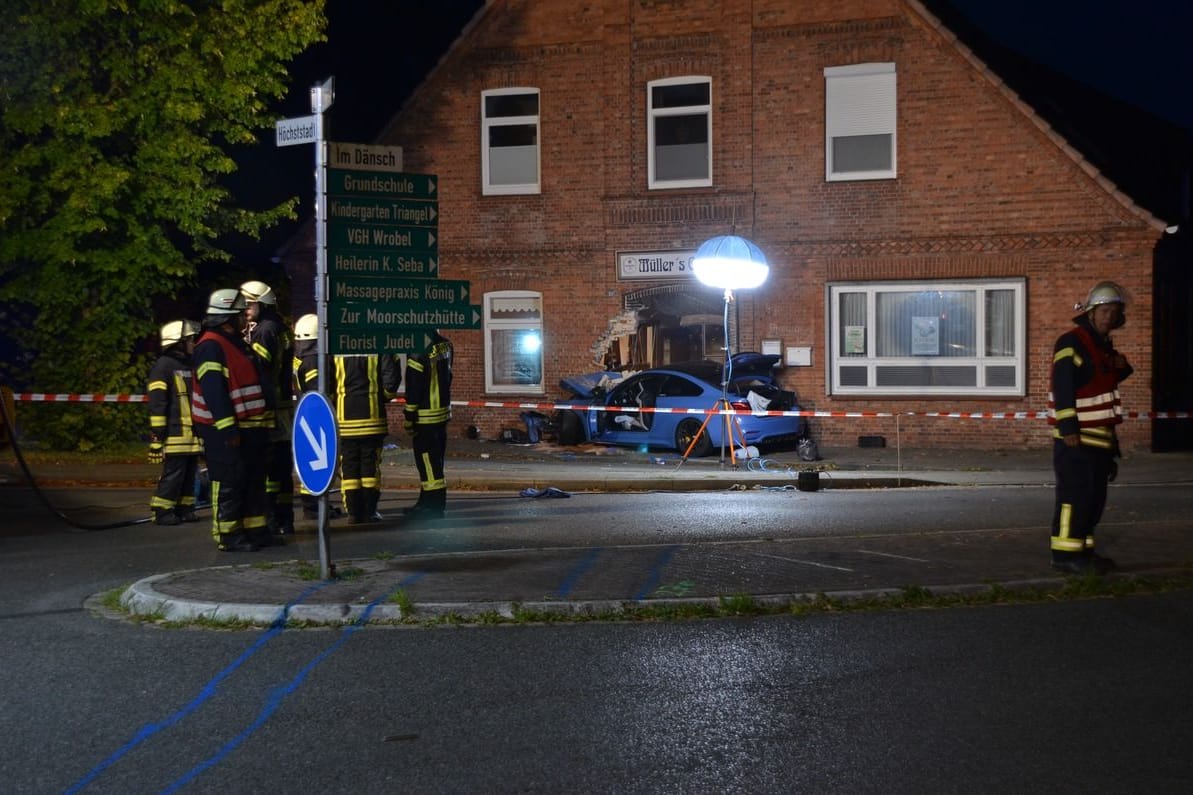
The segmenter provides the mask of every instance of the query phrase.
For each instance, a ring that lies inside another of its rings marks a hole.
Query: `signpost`
[[[327,527],[326,493],[337,466],[335,418],[325,397],[330,354],[420,354],[431,344],[434,329],[481,329],[482,309],[468,303],[471,291],[468,281],[439,280],[438,176],[405,172],[401,147],[324,141],[324,115],[334,102],[333,78],[311,87],[311,116],[279,120],[275,125],[277,146],[315,143],[315,217],[316,259],[315,298],[318,319],[319,393],[308,393],[299,403],[292,435],[295,464],[304,487],[320,497],[319,537],[322,578],[331,577]]]

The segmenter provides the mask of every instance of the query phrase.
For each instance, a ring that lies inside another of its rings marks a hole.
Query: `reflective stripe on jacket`
[[[193,432],[191,405],[192,370],[189,359],[178,350],[168,350],[161,355],[150,371],[147,393],[151,432],[162,441],[164,454],[194,454],[202,452],[202,442]]]
[[[199,339],[194,352],[195,372],[193,403],[193,417],[195,423],[223,429],[238,426],[244,427],[271,428],[273,422],[257,367],[244,345],[217,330],[208,329]]]
[[[1054,439],[1078,433],[1082,444],[1113,450],[1115,442],[1114,427],[1122,422],[1122,408],[1118,384],[1131,373],[1130,367],[1120,372],[1114,367],[1115,353],[1109,341],[1100,342],[1087,322],[1079,322],[1078,326],[1058,339],[1054,351],[1048,407],[1049,411],[1048,422],[1053,428]]]

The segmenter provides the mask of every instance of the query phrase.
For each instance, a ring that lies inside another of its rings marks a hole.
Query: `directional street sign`
[[[391,328],[393,329],[353,330],[337,334],[333,329],[329,338],[330,352],[337,355],[386,353],[387,354],[417,354],[425,352],[434,341],[432,329],[412,328]]]
[[[438,307],[417,305],[391,309],[381,304],[366,302],[342,302],[328,307],[328,324],[334,340],[338,335],[372,331],[405,330],[413,328],[481,329],[482,308],[478,306]]]
[[[434,175],[403,173],[384,173],[360,171],[330,167],[328,171],[329,182],[328,189],[329,196],[344,196],[377,197],[393,199],[414,199],[437,200],[438,177]]]
[[[334,413],[326,397],[318,392],[306,392],[297,405],[292,433],[292,451],[294,464],[301,483],[311,494],[318,496],[326,492],[334,476],[338,454],[337,428]]]
[[[345,274],[366,275],[385,277],[396,275],[432,277],[437,275],[439,266],[437,253],[431,252],[408,252],[396,253],[390,249],[354,248],[330,253],[328,265],[328,275],[338,278]]]
[[[470,282],[463,280],[438,280],[411,278],[377,278],[369,276],[340,276],[335,280],[328,299],[334,304],[349,301],[368,301],[387,306],[414,305],[426,307],[453,307],[467,305],[470,292]]]
[[[373,145],[332,144],[327,172],[326,211],[327,294],[326,311],[330,354],[411,353],[424,351],[428,343],[424,329],[481,329],[482,309],[468,303],[470,289],[467,281],[439,280],[438,176],[402,172],[401,150]]]

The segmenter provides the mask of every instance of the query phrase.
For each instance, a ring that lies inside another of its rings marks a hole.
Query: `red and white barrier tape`
[[[604,411],[634,414],[638,413],[683,414],[702,416],[713,414],[831,418],[861,418],[924,417],[974,419],[1047,419],[1048,411],[998,412],[902,412],[802,410],[796,411],[755,411],[722,409],[621,407],[597,406],[584,403],[558,403],[491,401],[452,401],[451,406],[459,408],[497,408],[548,411],[564,410],[587,411]],[[146,403],[148,396],[136,394],[71,394],[13,393],[13,400],[23,402],[87,403]],[[1180,411],[1142,412],[1131,411],[1123,413],[1124,419],[1187,419],[1193,416],[1193,412]]]
[[[147,402],[147,396],[138,394],[119,394],[115,395],[95,394],[58,394],[36,393],[13,393],[13,400],[21,402],[51,402],[74,403],[140,403]]]

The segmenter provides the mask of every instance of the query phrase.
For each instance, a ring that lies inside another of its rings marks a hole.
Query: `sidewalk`
[[[824,594],[840,597],[898,592],[910,586],[946,591],[1028,586],[1059,587],[1064,578],[1048,571],[1037,528],[979,535],[947,531],[877,538],[764,539],[733,543],[546,548],[334,560],[339,578],[323,584],[311,576],[311,563],[255,565],[252,556],[227,556],[230,565],[155,575],[135,583],[122,598],[131,612],[185,622],[200,618],[269,624],[284,614],[289,620],[325,623],[497,614],[510,616],[519,610],[588,613],[616,611],[628,604],[713,603],[726,596],[751,595],[756,601],[785,603]],[[452,490],[510,492],[551,487],[578,494],[584,492],[782,489],[807,491],[849,488],[1052,485],[1053,479],[1048,451],[981,452],[960,450],[822,449],[820,462],[801,462],[793,451],[764,455],[761,462],[735,468],[717,455],[684,461],[672,454],[593,446],[513,445],[496,442],[452,440],[446,468]],[[1193,532],[1181,526],[1132,530],[1131,559],[1119,559],[1125,576],[1167,571],[1173,562],[1193,563]],[[57,466],[33,474],[41,485],[152,487],[158,468],[145,463],[94,468]],[[1193,484],[1193,453],[1134,454],[1121,462],[1119,484]],[[418,483],[409,451],[390,447],[383,456],[383,489],[416,491]],[[464,508],[441,520],[447,529],[468,526]],[[20,477],[11,462],[0,468],[0,482],[12,484]],[[299,534],[316,533],[313,521],[299,524]]]

